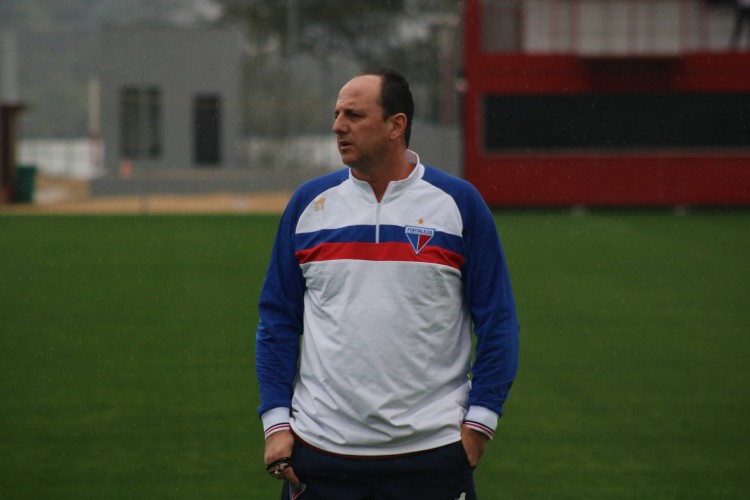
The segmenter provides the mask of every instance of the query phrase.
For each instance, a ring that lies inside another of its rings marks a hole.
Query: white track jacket
[[[303,441],[326,452],[354,456],[387,456],[427,450],[458,441],[462,421],[491,437],[516,373],[518,358],[518,322],[505,260],[492,215],[476,190],[467,182],[422,164],[411,150],[406,155],[415,168],[406,180],[391,182],[379,204],[367,182],[358,181],[347,168],[303,184],[293,196],[281,220],[259,302],[260,320],[256,337],[256,366],[261,398],[259,410],[267,434],[290,427]],[[477,338],[475,361],[472,367],[472,329]]]

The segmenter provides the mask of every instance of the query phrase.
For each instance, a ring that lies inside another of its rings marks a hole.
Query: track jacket
[[[354,456],[385,456],[428,450],[460,440],[461,422],[492,436],[518,367],[518,322],[506,264],[493,218],[484,201],[470,183],[421,164],[415,153],[407,151],[407,158],[415,167],[408,179],[391,182],[379,204],[369,184],[354,178],[348,168],[305,183],[294,194],[281,220],[259,304],[260,320],[256,337],[256,366],[261,398],[259,410],[267,435],[290,426],[302,440],[326,452]],[[475,363],[471,366],[472,326],[476,339]]]

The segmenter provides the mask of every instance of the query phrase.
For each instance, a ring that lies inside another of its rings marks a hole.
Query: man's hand
[[[292,456],[292,451],[294,443],[294,438],[290,430],[284,430],[272,434],[265,440],[264,459],[264,464],[268,465],[281,458]],[[292,467],[286,467],[279,476],[272,476],[278,479],[288,479],[296,488],[300,482]]]
[[[471,467],[476,467],[484,452],[485,446],[489,439],[486,435],[463,425],[461,427],[461,440],[470,463]]]

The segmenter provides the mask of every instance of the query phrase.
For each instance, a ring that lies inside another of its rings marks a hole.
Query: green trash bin
[[[33,203],[35,188],[35,184],[37,171],[37,167],[33,165],[17,165],[12,198],[13,202],[20,203]]]

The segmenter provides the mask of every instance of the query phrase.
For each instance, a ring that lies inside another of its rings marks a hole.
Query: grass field
[[[258,402],[253,363],[253,340],[259,291],[278,217],[270,216],[0,216],[0,498],[277,499],[277,485],[263,471],[261,428],[255,412]],[[665,212],[603,212],[586,215],[540,212],[498,213],[497,217],[518,302],[522,331],[520,372],[498,432],[476,474],[480,498],[746,498],[750,490],[750,212],[710,212],[678,216]]]

